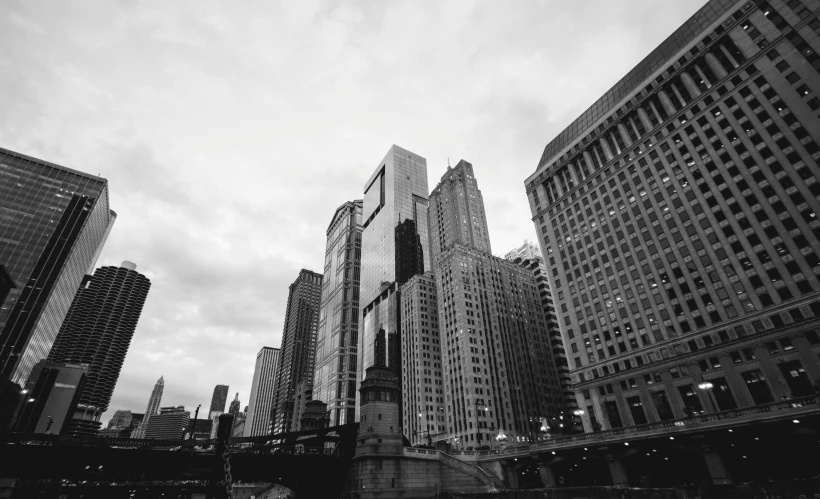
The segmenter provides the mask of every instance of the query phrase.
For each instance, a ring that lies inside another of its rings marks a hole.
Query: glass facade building
[[[209,419],[212,419],[216,415],[224,413],[226,408],[229,386],[227,385],[216,385],[214,389],[209,411]]]
[[[76,412],[68,425],[67,433],[74,435],[94,435],[101,426],[100,417],[107,410],[146,299],[150,288],[150,280],[135,270],[137,265],[126,261],[120,267],[108,266],[98,268],[92,276],[86,276],[67,314],[48,357],[49,361],[89,365],[89,370],[85,385],[81,391]]]
[[[316,349],[316,342],[323,275],[302,268],[297,279],[290,287],[281,346],[280,358],[276,380],[271,417],[274,433],[286,432],[295,430],[294,421],[299,421],[295,416],[295,401],[300,384],[312,384],[314,373]]]
[[[587,431],[679,418],[688,413],[731,409],[809,394],[820,375],[818,328],[820,324],[820,222],[819,218],[820,98],[820,40],[815,1],[781,0],[742,2],[712,0],[547,147],[537,170],[525,183],[570,364],[573,388]]]
[[[359,288],[361,265],[362,201],[356,200],[345,203],[336,210],[328,228],[321,302],[316,347],[316,363],[313,385],[313,399],[327,403],[331,426],[355,422],[355,401],[358,384],[357,375],[359,312]]]
[[[374,363],[373,345],[379,329],[384,328],[388,338],[395,338],[388,362],[399,377],[402,371],[397,364],[402,345],[398,344],[400,319],[399,315],[398,290],[400,286],[398,269],[414,269],[421,271],[430,268],[427,225],[428,195],[426,159],[394,144],[364,186],[360,300],[361,315],[358,360],[358,379],[363,380],[366,369]],[[407,233],[411,226],[415,227],[417,238]],[[411,272],[402,272],[402,278],[409,278]],[[404,262],[407,257],[413,262]]]
[[[246,423],[245,422],[243,437],[267,435],[270,430],[272,401],[274,396],[274,390],[280,355],[280,349],[268,347],[263,347],[257,356],[252,383]]]
[[[0,368],[3,374],[19,384],[24,383],[35,363],[46,358],[84,275],[91,270],[116,216],[109,208],[107,180],[0,148],[0,262],[16,285],[0,305]]]

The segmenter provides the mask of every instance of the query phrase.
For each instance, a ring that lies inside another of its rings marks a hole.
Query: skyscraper
[[[273,405],[271,415],[274,433],[291,431],[294,418],[294,401],[297,387],[303,380],[312,379],[314,374],[316,339],[322,284],[322,275],[302,268],[296,281],[290,285],[281,347],[280,360],[276,381]]]
[[[449,167],[430,196],[429,222],[430,226],[430,246],[432,269],[438,263],[441,253],[456,243],[468,246],[490,253],[492,252],[490,243],[482,194],[478,188],[471,163],[461,159],[454,168]]]
[[[400,352],[402,369],[402,426],[405,435],[413,446],[439,440],[446,432],[446,412],[441,364],[441,350],[438,317],[438,306],[435,279],[431,271],[411,278],[400,289],[401,322],[400,328],[402,351]]]
[[[313,398],[325,402],[330,413],[330,426],[355,422],[355,400],[357,389],[357,366],[359,311],[359,286],[361,257],[362,201],[356,200],[342,204],[336,211],[327,230],[326,253],[316,348],[316,358],[313,391]]]
[[[263,347],[257,355],[248,408],[248,414],[243,437],[266,435],[270,432],[271,424],[271,408],[274,395],[274,390],[280,355],[280,349],[267,347]]]
[[[388,365],[392,357],[396,361],[401,347],[398,343],[400,319],[399,314],[398,291],[403,279],[409,279],[415,271],[419,273],[430,268],[427,225],[428,194],[426,160],[420,156],[393,145],[364,186],[360,305],[361,315],[358,360],[358,379],[362,381],[366,369],[374,363],[373,347],[378,330],[385,329],[388,338],[394,337],[394,355],[388,355]],[[389,365],[400,377],[401,371],[398,365]]]
[[[216,385],[214,389],[210,406],[209,419],[213,419],[214,416],[224,413],[227,401],[229,386],[227,385]]]
[[[145,432],[147,424],[151,417],[155,415],[159,412],[159,408],[161,401],[164,388],[164,378],[161,376],[155,385],[153,389],[147,405],[145,413],[140,425],[132,434],[132,438],[138,439],[145,438]]]
[[[525,183],[534,222],[551,281],[559,322],[570,359],[573,387],[587,431],[681,418],[687,413],[733,409],[811,393],[811,380],[820,378],[820,363],[811,350],[820,343],[816,329],[820,323],[820,201],[820,150],[819,45],[814,22],[800,2],[711,0],[546,147],[536,170]]]
[[[9,289],[8,282],[2,279],[7,296],[0,306],[0,373],[18,384],[24,384],[35,363],[46,358],[84,275],[91,270],[116,216],[109,208],[107,180],[0,148],[0,211],[3,221],[0,225],[0,263],[16,286]]]
[[[547,268],[540,253],[539,246],[526,240],[522,246],[509,252],[504,258],[533,273],[544,312],[549,338],[549,348],[546,352],[547,356],[542,363],[550,372],[548,383],[545,387],[549,397],[556,399],[563,399],[563,403],[556,402],[552,404],[554,412],[546,416],[546,427],[549,427],[551,432],[562,433],[574,427],[577,417],[573,415],[577,407],[574,395],[570,388],[569,366],[555,312],[552,294],[549,285]]]
[[[240,413],[240,406],[241,404],[239,400],[239,393],[237,392],[234,400],[231,402],[228,413],[234,416],[236,420],[238,416]]]
[[[126,261],[120,267],[108,266],[97,269],[93,276],[86,276],[72,303],[48,357],[51,361],[89,365],[88,377],[81,393],[77,410],[67,428],[68,433],[74,435],[94,434],[101,426],[100,417],[107,409],[150,287],[150,281],[135,270],[137,265]]]
[[[424,284],[428,289],[433,288],[437,297],[438,329],[421,327],[419,339],[425,352],[422,364],[406,356],[404,370],[419,369],[435,383],[441,378],[441,388],[423,394],[424,405],[420,412],[439,433],[437,439],[450,441],[459,447],[497,446],[506,441],[521,442],[546,438],[546,422],[550,416],[560,417],[564,405],[554,361],[551,354],[546,312],[532,271],[492,255],[482,199],[470,164],[462,160],[454,169],[449,168],[431,194],[429,227],[431,235],[435,234],[434,269],[435,286]],[[417,314],[430,314],[424,303],[407,303],[403,296],[402,308]],[[415,389],[405,382],[402,389],[410,391]],[[447,416],[446,425],[442,424],[442,414]]]

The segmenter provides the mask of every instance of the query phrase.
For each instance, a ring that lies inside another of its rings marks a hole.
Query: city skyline
[[[516,74],[522,68],[535,71],[526,81],[500,80],[511,88],[503,91],[496,86],[471,93],[468,108],[446,109],[455,85],[461,97],[461,80],[431,98],[407,88],[414,106],[425,104],[419,116],[443,107],[448,134],[437,128],[426,132],[416,119],[377,130],[372,115],[347,127],[337,123],[351,119],[345,110],[334,109],[333,127],[317,132],[353,144],[298,162],[292,151],[273,157],[273,146],[263,138],[230,136],[247,154],[234,159],[235,152],[201,151],[189,147],[213,132],[199,127],[182,133],[176,146],[152,135],[146,123],[159,121],[143,114],[122,122],[112,115],[130,113],[146,100],[173,101],[177,94],[157,92],[150,80],[127,86],[100,76],[100,66],[116,43],[134,48],[110,26],[89,39],[75,32],[52,29],[62,14],[37,12],[37,6],[4,5],[4,38],[34,36],[24,51],[23,71],[0,84],[15,130],[3,126],[6,148],[108,178],[113,206],[120,216],[97,265],[117,265],[124,257],[136,260],[155,285],[109,408],[143,411],[144,397],[161,373],[169,379],[165,396],[169,405],[206,406],[213,386],[221,382],[248,392],[255,354],[263,345],[280,345],[287,284],[300,268],[321,269],[327,217],[341,202],[361,196],[361,179],[372,171],[373,163],[391,143],[399,144],[427,158],[429,178],[438,178],[447,168],[447,159],[470,158],[485,186],[484,195],[496,253],[502,253],[534,237],[521,180],[529,174],[544,144],[704,3],[699,1],[683,5],[652,5],[636,2],[621,27],[631,34],[619,44],[608,38],[600,53],[584,45],[585,64],[595,67],[595,82],[559,103],[549,101],[551,73],[558,74],[558,55],[520,56],[505,62],[514,52],[533,53],[533,47],[561,46],[560,31],[550,37],[515,38],[512,46],[499,44],[509,31],[489,37],[501,49],[464,68],[479,76],[499,64]],[[228,15],[219,26],[199,20],[194,32],[182,30],[172,38],[179,15],[169,15],[148,51],[170,48],[169,58],[184,57],[185,46],[197,51],[214,43],[212,36],[228,36],[237,27]],[[57,86],[60,104],[28,84],[25,74],[37,74],[51,65],[36,34],[42,29],[70,49],[97,47],[91,61],[73,53],[62,54],[64,76],[48,73],[37,80]],[[452,11],[419,13],[418,24],[440,15],[442,20],[436,40],[454,44],[462,24],[447,21],[475,14],[452,6]],[[249,196],[239,196],[241,190],[218,181],[231,163],[259,165],[242,173],[256,176]],[[180,130],[203,116],[192,114],[198,102],[186,99],[167,120]],[[212,70],[198,59],[168,77],[180,87],[190,87],[191,77]],[[204,90],[217,106],[233,106],[229,81],[221,80]],[[293,174],[285,184],[299,184],[298,198],[279,190],[277,177],[285,170],[297,170],[311,163],[324,165]],[[288,94],[270,96],[264,105],[302,106],[300,94]],[[52,106],[74,124],[32,119]],[[386,52],[354,52],[370,66],[385,64]],[[385,95],[400,96],[405,83],[391,80],[377,102],[386,105]],[[603,5],[584,22],[601,22],[613,16]],[[358,13],[351,7],[353,24],[358,17],[377,16],[376,22],[399,12]],[[425,47],[386,49],[406,58],[422,53]],[[155,13],[144,12],[142,31],[159,23]],[[358,74],[339,75],[346,89],[357,85]],[[44,141],[57,127],[66,129],[65,137]],[[649,16],[661,20],[641,31],[641,21]],[[324,13],[308,13],[324,23],[334,19]],[[296,228],[284,239],[276,235],[285,227]],[[503,19],[524,15],[525,10],[512,10]],[[425,89],[434,82],[424,78],[415,82]],[[203,173],[196,181],[188,174],[195,169]],[[322,50],[311,61],[318,62],[327,56]],[[266,73],[249,80],[264,83]],[[250,123],[258,117],[251,113],[243,122]],[[266,201],[279,196],[281,205]],[[247,64],[256,64],[256,52]]]

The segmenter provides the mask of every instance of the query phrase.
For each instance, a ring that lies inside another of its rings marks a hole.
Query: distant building
[[[59,434],[65,431],[79,401],[80,394],[88,378],[88,365],[71,364],[42,360],[35,365],[25,386],[27,393],[16,424],[17,431],[28,433],[44,433]]]
[[[281,355],[272,411],[273,433],[292,431],[294,419],[294,400],[298,384],[304,380],[313,378],[314,370],[317,325],[323,275],[303,269],[294,283],[290,285],[281,349]]]
[[[181,440],[188,426],[190,418],[190,414],[183,406],[165,407],[161,408],[159,414],[154,415],[148,420],[145,431],[145,439],[171,440]]]
[[[357,386],[357,344],[359,321],[359,308],[358,303],[361,260],[362,200],[355,200],[344,203],[335,211],[327,230],[324,275],[329,277],[323,281],[316,347],[316,355],[313,392],[316,399],[327,402],[332,426],[355,422],[355,405]]]
[[[247,414],[247,420],[244,430],[243,437],[266,435],[270,432],[272,399],[274,395],[274,389],[280,354],[280,349],[267,347],[263,347],[257,355],[250,395],[250,399]]]
[[[228,413],[234,415],[235,419],[240,413],[240,410],[241,404],[239,400],[239,393],[237,392],[234,400],[231,402]]]
[[[124,260],[120,267],[108,266],[98,268],[93,276],[85,276],[61,327],[48,357],[50,361],[72,363],[85,363],[89,365],[89,373],[75,413],[66,432],[72,435],[94,435],[101,425],[100,418],[107,409],[111,398],[150,287],[150,281],[136,270],[136,264]]]
[[[133,430],[131,437],[135,439],[145,438],[145,435],[147,424],[151,417],[158,413],[164,388],[164,379],[162,375],[155,385],[150,396],[143,418],[138,427]]]
[[[108,429],[115,428],[128,428],[131,424],[132,418],[132,414],[130,410],[117,410],[112,417],[109,422],[107,426]]]
[[[229,385],[216,385],[213,392],[209,413],[209,420],[216,413],[220,414],[225,412],[229,388]]]
[[[5,295],[0,305],[0,373],[20,385],[24,384],[35,364],[46,358],[85,273],[93,267],[116,217],[115,213],[108,208],[108,180],[0,148],[0,212],[4,213],[3,223],[0,227],[0,262],[8,278],[0,278],[0,295]]]

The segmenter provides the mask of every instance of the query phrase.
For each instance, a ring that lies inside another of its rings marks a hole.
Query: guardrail
[[[480,456],[514,455],[563,447],[570,447],[576,444],[605,443],[614,440],[622,440],[625,436],[648,437],[657,433],[682,432],[705,429],[725,425],[732,422],[741,422],[760,419],[761,414],[765,419],[770,419],[805,413],[820,412],[820,396],[806,396],[760,405],[706,414],[685,418],[607,430],[593,433],[586,433],[554,438],[543,441],[511,446],[501,449],[477,451],[451,451],[453,455],[482,457]],[[772,415],[772,418],[765,418],[765,415]]]

